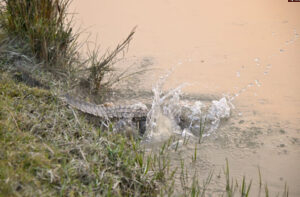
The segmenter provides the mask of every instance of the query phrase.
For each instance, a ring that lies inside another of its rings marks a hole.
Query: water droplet
[[[256,85],[259,87],[261,86],[260,82],[257,80],[255,80]]]

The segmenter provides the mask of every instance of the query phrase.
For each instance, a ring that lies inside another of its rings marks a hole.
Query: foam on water
[[[189,84],[183,84],[166,92],[162,91],[163,86],[172,72],[171,70],[169,73],[162,77],[160,79],[156,85],[152,89],[154,96],[153,95],[152,105],[147,117],[147,130],[146,134],[149,139],[153,138],[158,139],[165,139],[173,134],[178,134],[183,137],[188,136],[194,136],[199,134],[202,125],[205,121],[205,134],[202,136],[207,136],[216,131],[219,126],[221,121],[230,117],[231,111],[234,107],[226,95],[219,100],[213,100],[209,105],[205,104],[199,100],[195,101],[182,100],[181,97],[182,93],[181,89]]]

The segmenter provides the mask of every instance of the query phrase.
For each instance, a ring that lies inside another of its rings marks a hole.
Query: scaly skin
[[[64,99],[69,105],[85,113],[87,113],[98,117],[104,119],[142,119],[147,117],[148,110],[147,108],[140,105],[115,106],[108,107],[103,105],[98,105],[78,100],[69,96],[65,96]]]
[[[104,120],[115,119],[125,119],[130,120],[136,122],[138,122],[138,127],[140,134],[144,134],[146,129],[146,120],[148,112],[148,110],[146,106],[138,104],[125,106],[113,106],[109,107],[102,105],[98,105],[78,100],[67,95],[62,99],[71,106],[85,113],[93,115],[100,118]]]

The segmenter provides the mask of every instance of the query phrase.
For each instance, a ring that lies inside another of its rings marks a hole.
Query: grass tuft
[[[16,37],[28,43],[32,52],[38,60],[43,61],[48,66],[65,66],[67,61],[66,59],[69,55],[70,50],[72,47],[75,38],[72,31],[71,23],[66,21],[68,16],[67,11],[70,1],[71,0],[1,0],[1,26],[7,35]]]

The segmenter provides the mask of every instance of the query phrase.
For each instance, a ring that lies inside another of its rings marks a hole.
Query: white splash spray
[[[216,131],[218,128],[222,119],[230,118],[231,110],[234,106],[230,102],[228,98],[224,97],[219,100],[214,100],[208,105],[203,104],[201,101],[193,101],[181,100],[181,89],[189,84],[183,84],[173,89],[166,92],[162,91],[163,86],[172,72],[172,70],[162,77],[161,77],[157,84],[152,89],[154,96],[153,95],[152,105],[147,117],[147,130],[146,134],[148,138],[163,138],[168,137],[173,134],[178,134],[184,137],[187,136],[194,136],[199,134],[201,124],[205,121],[205,134],[202,136],[207,136]]]

